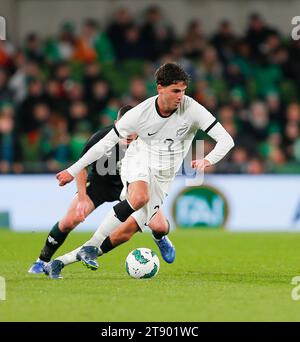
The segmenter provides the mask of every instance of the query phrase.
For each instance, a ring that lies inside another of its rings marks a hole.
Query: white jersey
[[[118,141],[119,137],[125,137],[135,132],[139,137],[137,141],[128,151],[129,155],[133,148],[138,148],[139,152],[139,158],[143,158],[154,173],[158,176],[164,178],[172,179],[179,168],[187,152],[198,129],[200,129],[208,133],[217,143],[214,149],[205,158],[212,164],[218,162],[233,146],[233,140],[223,127],[219,124],[213,115],[200,104],[188,96],[184,96],[178,108],[170,116],[166,117],[162,116],[159,112],[157,101],[158,96],[154,96],[146,100],[127,112],[116,124],[113,130],[106,135],[103,139],[96,144],[77,162],[67,170],[74,176],[82,169],[101,157],[104,153],[115,145]]]
[[[162,116],[159,112],[157,104],[157,95],[143,102],[126,113],[120,121],[116,123],[116,128],[120,136],[126,136],[134,131],[138,134],[139,138],[129,146],[124,162],[125,164],[127,158],[137,155],[136,158],[142,158],[144,163],[147,163],[152,172],[162,181],[171,181],[180,167],[184,158],[188,152],[194,137],[198,129],[205,130],[213,124],[216,120],[214,116],[202,106],[190,97],[185,95],[180,105],[174,113],[167,117]]]

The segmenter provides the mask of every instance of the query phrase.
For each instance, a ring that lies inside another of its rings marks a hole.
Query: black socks
[[[42,261],[49,262],[56,251],[64,242],[69,232],[61,232],[58,226],[58,221],[53,227],[50,232],[48,236],[44,246],[39,257]]]
[[[114,248],[116,247],[112,245],[109,235],[102,243],[100,247],[100,249],[101,249],[103,253],[107,253],[108,252]]]
[[[123,200],[114,206],[113,208],[115,212],[116,216],[121,222],[125,222],[130,215],[135,212],[135,209],[133,209],[127,200]]]

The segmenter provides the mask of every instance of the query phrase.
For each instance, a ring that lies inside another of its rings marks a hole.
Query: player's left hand
[[[191,161],[191,167],[196,169],[199,172],[203,172],[206,167],[211,166],[211,164],[208,160],[204,159],[198,159],[200,160],[195,160]]]
[[[63,186],[67,184],[73,180],[75,178],[66,170],[64,170],[56,174],[56,177],[59,182],[59,186]]]

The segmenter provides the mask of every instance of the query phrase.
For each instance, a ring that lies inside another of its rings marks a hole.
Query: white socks
[[[115,212],[113,208],[107,213],[107,214],[104,220],[98,228],[90,240],[85,243],[84,246],[95,246],[99,248],[104,240],[108,236],[119,226],[123,223],[115,216]]]
[[[74,263],[78,261],[76,258],[78,251],[83,247],[81,246],[76,249],[64,255],[57,258],[56,259],[61,261],[65,264],[63,265],[68,265]]]
[[[113,207],[107,214],[103,222],[98,228],[90,240],[87,241],[83,246],[96,246],[99,250],[99,256],[103,254],[100,248],[101,245],[107,236],[120,225],[123,223],[115,216],[115,212]],[[55,258],[58,260],[62,261],[65,266],[73,263],[77,262],[76,256],[78,252],[82,247],[81,246],[76,249],[62,256]]]

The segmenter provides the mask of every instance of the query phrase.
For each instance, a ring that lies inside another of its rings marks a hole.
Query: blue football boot
[[[162,258],[168,263],[173,263],[175,259],[175,248],[167,236],[166,235],[159,239],[160,240],[153,238],[155,242],[159,248]]]
[[[76,256],[76,257],[78,261],[82,261],[83,265],[92,270],[97,270],[99,266],[97,260],[99,250],[97,247],[93,246],[83,246],[79,251]]]
[[[61,271],[64,267],[65,266],[63,262],[59,260],[55,259],[44,266],[44,273],[49,276],[49,278],[56,279],[60,279],[64,278],[61,276]]]
[[[28,273],[33,274],[39,274],[44,273],[44,267],[46,264],[47,263],[39,259],[37,259],[37,261],[33,263],[29,270],[28,269]]]

